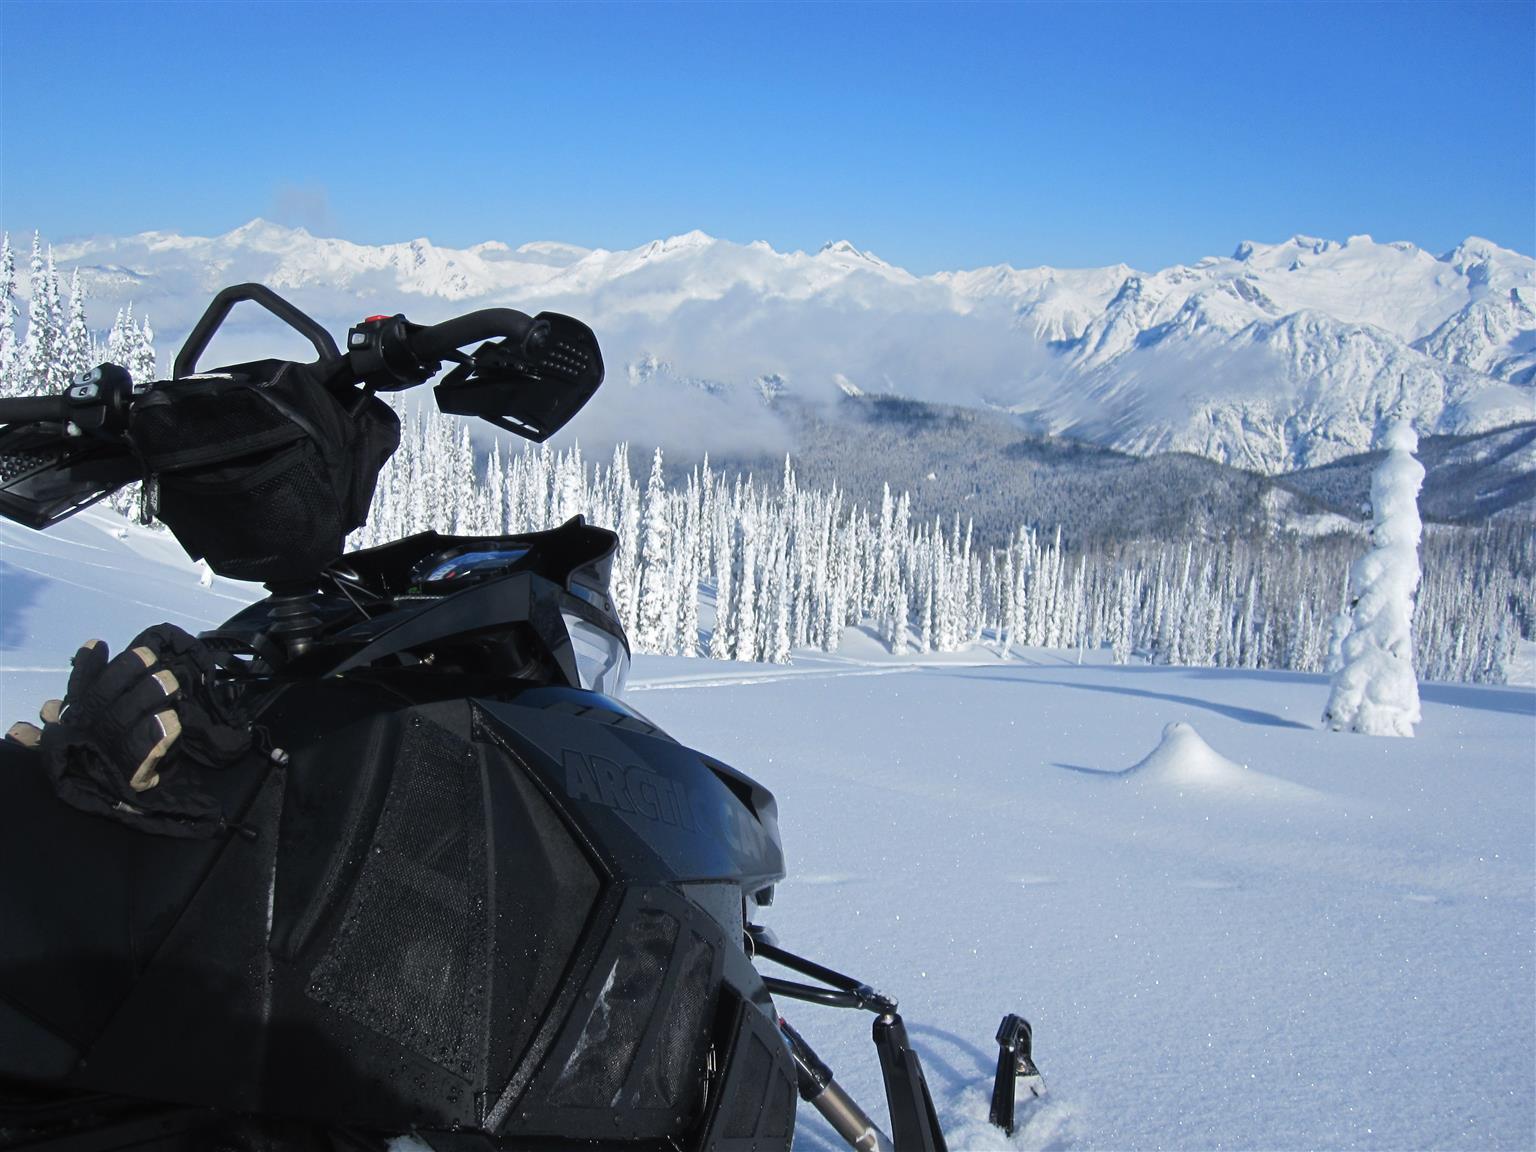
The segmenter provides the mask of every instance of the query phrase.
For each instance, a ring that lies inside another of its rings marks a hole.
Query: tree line
[[[957,517],[917,520],[908,495],[885,488],[878,505],[853,502],[839,489],[802,486],[789,460],[772,478],[715,472],[707,460],[670,479],[659,448],[640,482],[623,443],[604,461],[587,461],[578,445],[562,450],[529,445],[505,458],[499,445],[477,454],[466,423],[425,408],[404,414],[401,447],[381,473],[369,522],[349,543],[366,547],[426,529],[484,535],[546,530],[577,514],[617,532],[613,595],[636,652],[787,662],[793,649],[837,650],[847,627],[868,626],[892,651],[954,651],[980,642],[1005,655],[1021,647],[1109,650],[1118,661],[1323,672],[1329,665],[1329,632],[1346,601],[1348,569],[1363,547],[1357,535],[1240,534],[1179,542],[1131,540],[1068,546],[1059,527],[1020,525],[1001,546],[980,546],[973,525]],[[1533,631],[1536,542],[1527,528],[1508,522],[1477,528],[1431,528],[1422,545],[1424,580],[1415,611],[1416,668],[1424,679],[1502,683],[1520,637]]]

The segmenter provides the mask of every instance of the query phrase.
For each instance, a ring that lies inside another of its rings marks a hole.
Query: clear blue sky
[[[43,3],[0,1],[0,226],[51,238],[158,229],[213,235],[258,215],[371,244],[425,235],[442,244],[549,239],[616,248],[695,228],[730,239],[809,249],[842,237],[918,272],[995,263],[1157,267],[1296,233],[1409,240],[1438,252],[1475,233],[1531,254],[1536,238],[1536,3],[862,4]]]

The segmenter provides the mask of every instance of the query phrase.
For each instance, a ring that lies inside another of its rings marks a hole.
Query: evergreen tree
[[[1422,530],[1417,501],[1425,470],[1414,457],[1418,439],[1410,424],[1401,420],[1390,423],[1382,440],[1387,453],[1371,478],[1372,547],[1351,570],[1351,629],[1343,644],[1344,664],[1335,676],[1323,719],[1330,728],[1374,735],[1411,736],[1420,716],[1418,688],[1414,667],[1412,625],[1414,598],[1422,576],[1417,553]]]
[[[23,393],[42,393],[50,390],[51,375],[57,356],[59,337],[49,305],[48,265],[43,256],[40,234],[34,233],[30,265],[29,286],[28,325],[23,356]]]
[[[63,338],[61,356],[61,373],[66,381],[72,381],[82,372],[94,366],[92,362],[92,345],[84,305],[84,294],[77,269],[72,272],[68,308],[68,319]]]
[[[709,658],[720,660],[730,659],[734,646],[730,625],[730,607],[733,590],[733,567],[735,560],[733,541],[734,519],[731,515],[728,502],[722,499],[715,503],[714,552],[716,568],[715,585],[715,622],[710,637]]]
[[[672,533],[668,518],[667,497],[661,450],[658,446],[654,452],[652,469],[647,483],[643,513],[639,612],[635,636],[641,651],[662,652],[672,649],[675,639],[675,616],[672,600]]]
[[[678,653],[686,657],[698,656],[700,559],[702,553],[701,508],[697,475],[691,477],[683,495],[681,544],[677,551],[679,576],[677,592],[678,610],[676,629]]]
[[[755,511],[752,507],[751,484],[749,479],[737,525],[738,536],[735,543],[736,563],[732,581],[734,588],[731,632],[733,643],[732,658],[739,661],[756,661],[758,652],[756,591],[757,571],[757,525]]]
[[[7,231],[0,240],[0,397],[11,397],[25,392],[22,376],[22,352],[16,328],[18,312],[15,300],[16,276],[15,259]]]

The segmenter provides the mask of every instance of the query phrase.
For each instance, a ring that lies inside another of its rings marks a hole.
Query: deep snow
[[[939,658],[892,657],[857,632],[838,657],[799,656],[791,667],[638,657],[629,700],[675,736],[749,771],[776,793],[790,874],[764,918],[785,945],[855,974],[899,998],[954,1150],[1010,1146],[984,1123],[996,1024],[1006,1010],[1029,1017],[1049,1094],[1026,1109],[1012,1148],[1532,1148],[1536,1139],[1536,691],[1424,684],[1416,739],[1375,738],[1321,730],[1326,679],[1290,673],[1111,665],[1070,653],[1031,651],[1004,662],[982,651]],[[119,540],[107,514],[85,513],[45,536],[0,522],[0,717],[23,718],[60,689],[73,647],[94,635],[121,647],[139,628],[163,619],[208,628],[252,595],[218,578],[207,588],[170,538],[132,528]],[[785,1012],[878,1119],[884,1112],[867,1017],[790,1003]],[[840,1147],[820,1118],[802,1109],[796,1148]]]

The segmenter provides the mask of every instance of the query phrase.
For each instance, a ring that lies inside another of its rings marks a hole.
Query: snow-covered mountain
[[[1146,273],[1122,265],[1084,270],[996,267],[918,277],[842,240],[810,253],[719,240],[696,231],[621,252],[540,241],[515,248],[493,241],[458,251],[420,240],[380,246],[359,245],[257,220],[216,238],[157,234],[95,238],[54,246],[60,266],[80,268],[98,325],[128,301],[151,313],[166,348],[179,341],[215,290],[230,283],[259,279],[336,329],[369,312],[400,310],[423,322],[490,303],[570,312],[592,322],[603,341],[612,379],[628,381],[629,389],[607,389],[577,432],[657,440],[766,437],[761,399],[787,390],[810,400],[851,392],[884,393],[1016,412],[1035,428],[1137,452],[1184,450],[1269,473],[1314,465],[1367,449],[1382,414],[1407,410],[1423,433],[1470,433],[1536,417],[1536,260],[1474,237],[1439,258],[1408,243],[1380,244],[1363,235],[1340,242],[1298,236],[1279,244],[1241,243],[1232,255]]]

